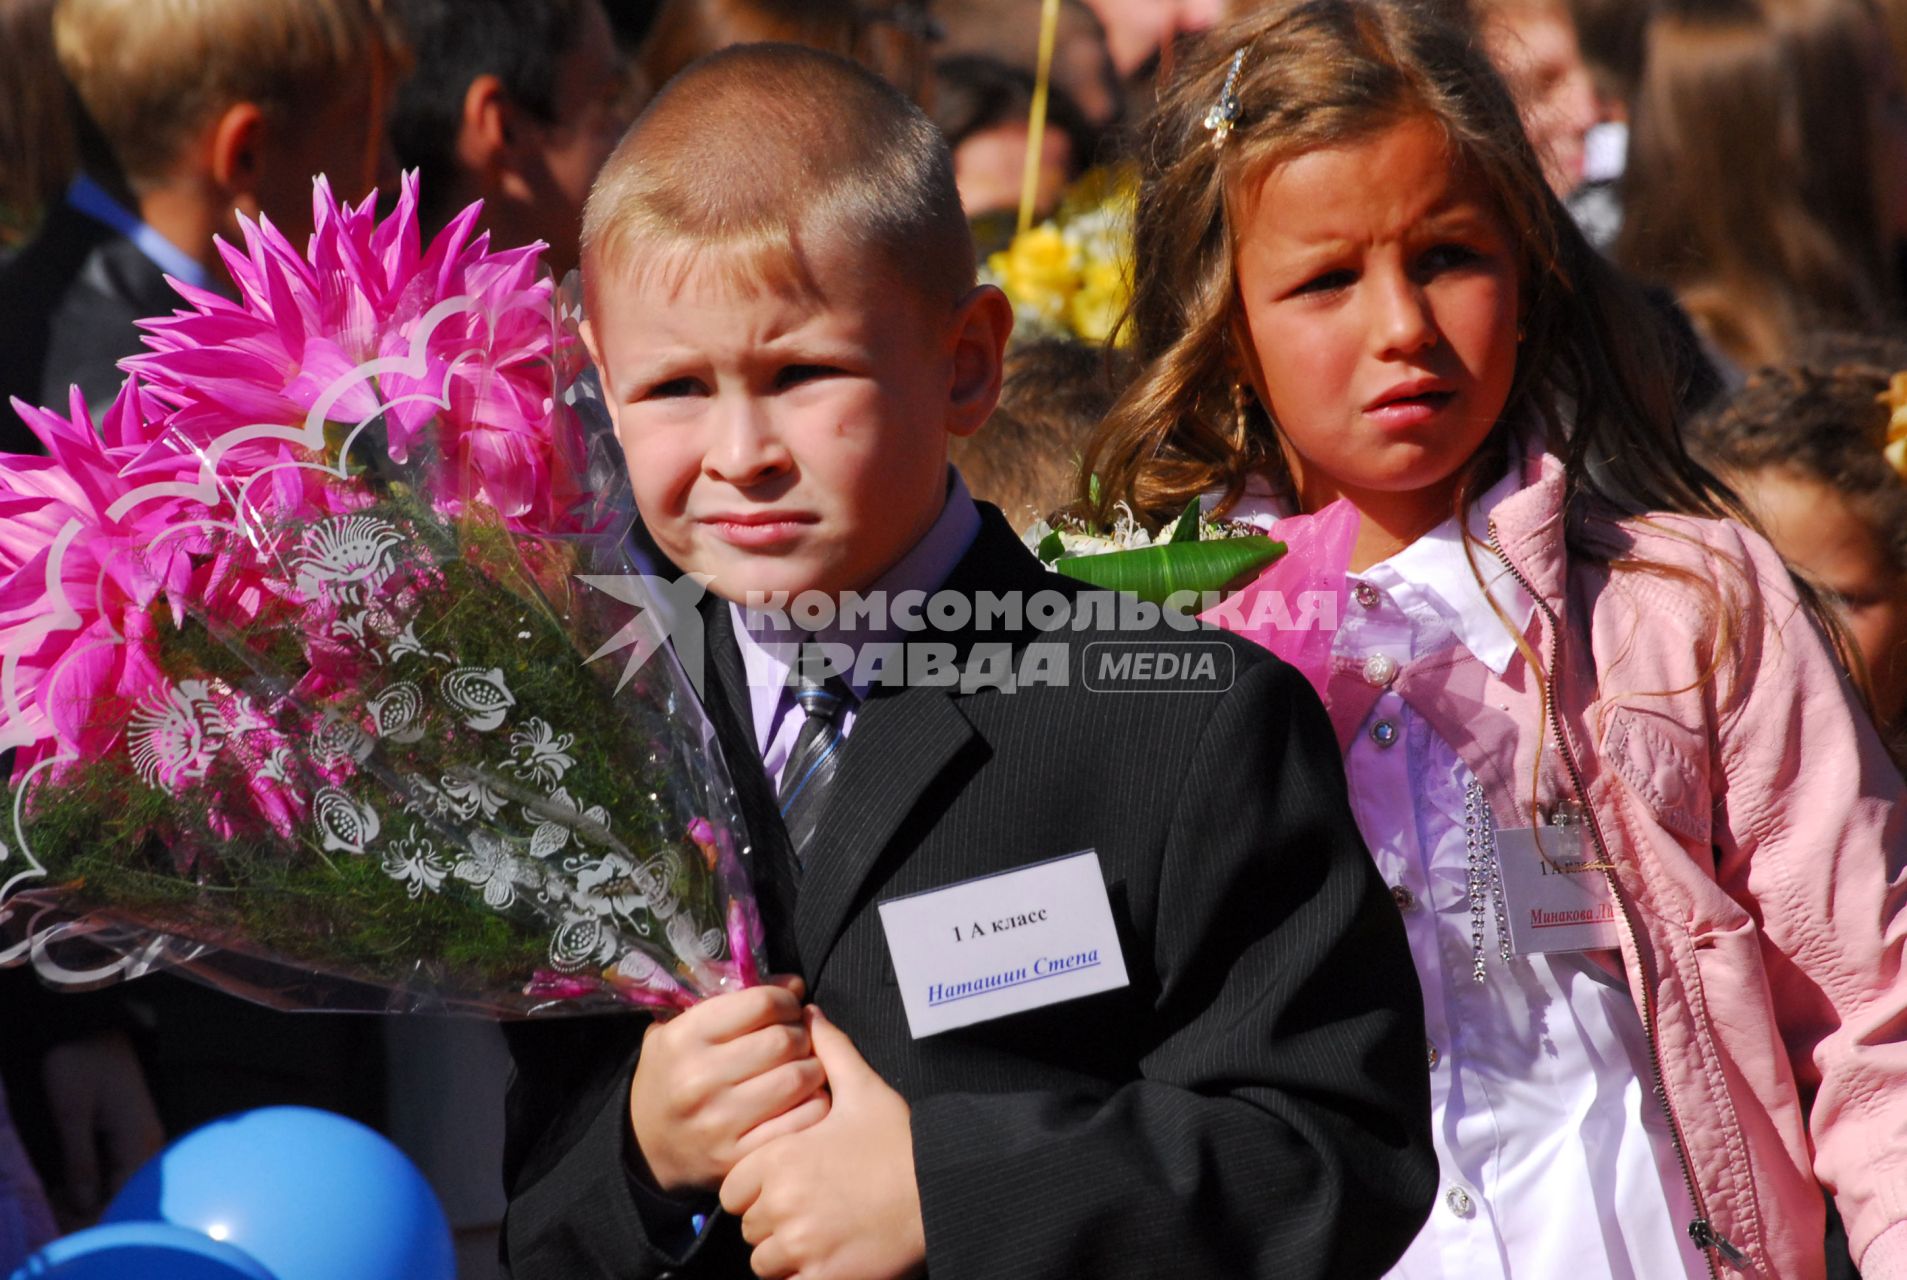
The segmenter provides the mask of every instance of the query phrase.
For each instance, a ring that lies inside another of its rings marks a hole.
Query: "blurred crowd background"
[[[116,361],[141,349],[134,321],[173,308],[168,276],[204,290],[231,290],[214,241],[239,242],[239,217],[265,217],[294,236],[309,229],[313,173],[352,200],[418,171],[427,233],[479,198],[495,246],[543,241],[559,276],[576,265],[581,208],[594,173],[645,101],[691,60],[738,41],[791,40],[861,60],[919,102],[945,132],[988,274],[1012,292],[1022,320],[1000,413],[956,455],[972,487],[1023,525],[1075,496],[1078,446],[1120,393],[1118,214],[1154,96],[1188,41],[1226,16],[1227,0],[1061,0],[1033,205],[1040,227],[1017,236],[1036,79],[1041,0],[114,0],[0,0],[0,449],[36,449],[5,398],[63,406],[73,385],[97,413],[120,384]],[[1516,94],[1555,191],[1607,255],[1650,287],[1684,336],[1690,445],[1747,496],[1785,555],[1846,609],[1881,719],[1900,743],[1907,720],[1907,438],[1888,450],[1889,422],[1907,399],[1902,247],[1907,237],[1907,0],[1395,0],[1443,6],[1474,32]],[[321,1106],[363,1119],[393,1136],[434,1179],[458,1232],[465,1277],[494,1275],[505,1055],[493,1026],[449,1020],[282,1015],[162,977],[86,997],[51,997],[18,971],[0,975],[0,1068],[21,1138],[66,1230],[81,1226],[162,1138],[229,1111],[281,1101]]]

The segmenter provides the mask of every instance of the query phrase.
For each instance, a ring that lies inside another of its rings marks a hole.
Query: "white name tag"
[[[1496,832],[1495,836],[1512,950],[1518,956],[1612,948],[1619,946],[1616,909],[1606,875],[1585,849],[1583,826],[1548,826]]]
[[[877,904],[913,1038],[1123,987],[1128,981],[1097,853],[1088,851]]]

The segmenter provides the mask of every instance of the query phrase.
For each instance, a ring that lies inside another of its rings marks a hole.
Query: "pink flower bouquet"
[[[76,395],[67,416],[16,404],[47,456],[0,456],[0,746],[13,749],[13,794],[0,851],[0,963],[30,961],[53,982],[90,985],[164,964],[279,1005],[473,1010],[502,1016],[621,1003],[669,1009],[757,980],[761,938],[744,865],[748,843],[713,735],[627,551],[629,523],[584,482],[590,441],[559,393],[576,360],[533,249],[492,252],[471,208],[422,246],[411,179],[389,218],[336,203],[321,178],[314,196],[316,230],[304,255],[267,223],[246,226],[244,251],[221,245],[239,300],[178,285],[188,308],[144,324],[149,352],[124,362],[131,380],[97,425]]]

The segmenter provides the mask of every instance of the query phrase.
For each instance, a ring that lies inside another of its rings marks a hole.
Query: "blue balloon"
[[[213,1240],[233,1245],[261,1263],[275,1280],[455,1280],[455,1261],[450,1229],[434,1193],[414,1165],[387,1139],[355,1121],[322,1110],[273,1106],[216,1120],[175,1141],[133,1176],[105,1212],[104,1222],[162,1221],[199,1231]]]
[[[11,1280],[276,1280],[269,1271],[236,1247],[214,1241],[200,1232],[163,1222],[126,1222],[94,1227],[52,1242],[29,1258],[13,1275]]]

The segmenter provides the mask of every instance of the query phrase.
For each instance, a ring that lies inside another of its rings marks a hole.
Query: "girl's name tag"
[[[1494,835],[1512,951],[1517,956],[1614,948],[1619,945],[1616,908],[1605,871],[1585,850],[1584,826],[1569,825],[1499,831]]]

